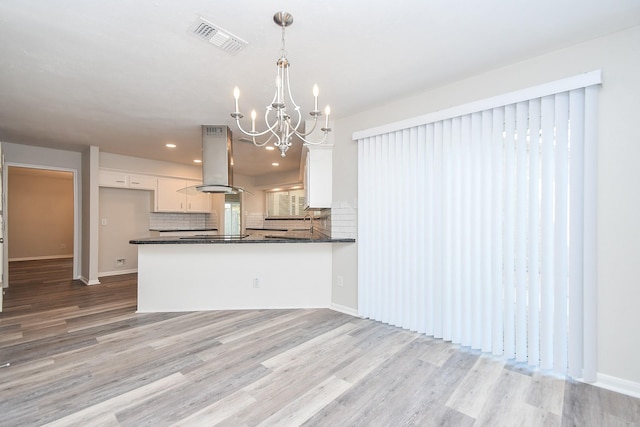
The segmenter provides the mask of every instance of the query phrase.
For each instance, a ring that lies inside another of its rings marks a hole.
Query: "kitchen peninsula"
[[[138,312],[164,312],[243,309],[325,308],[331,305],[332,263],[332,245],[353,243],[356,239],[333,239],[322,236],[203,236],[143,238],[129,241],[138,246]]]

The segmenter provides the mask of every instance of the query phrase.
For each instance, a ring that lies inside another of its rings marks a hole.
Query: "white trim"
[[[580,88],[602,84],[602,70],[596,70],[590,72],[524,89],[484,99],[404,120],[352,133],[352,140],[357,140],[397,131],[452,118],[532,99]]]
[[[331,310],[357,317],[362,317],[358,315],[357,309],[350,307],[334,303],[331,303],[329,307]]]
[[[58,259],[62,259],[73,258],[73,254],[67,254],[65,255],[56,255],[46,256],[26,257],[12,258],[8,259],[8,262],[21,261],[41,260]]]
[[[120,270],[111,271],[101,272],[98,273],[98,277],[114,276],[119,275],[129,274],[138,272],[137,268],[134,269]]]
[[[97,280],[90,280],[83,276],[81,276],[75,280],[79,280],[83,282],[84,284],[89,286],[94,285],[99,285],[101,281]]]
[[[620,378],[598,373],[597,376],[597,382],[591,384],[608,390],[609,390],[625,394],[634,397],[640,398],[640,383],[627,380]]]

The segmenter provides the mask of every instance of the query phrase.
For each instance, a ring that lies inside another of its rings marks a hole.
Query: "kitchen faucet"
[[[310,234],[313,234],[313,217],[309,214],[303,217],[303,226],[306,222],[307,217],[308,218],[310,223],[309,230]]]

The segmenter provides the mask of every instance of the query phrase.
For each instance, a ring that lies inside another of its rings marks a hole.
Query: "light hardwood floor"
[[[640,400],[587,385],[551,377],[434,339],[379,323],[327,310],[261,310],[179,313],[136,314],[136,275],[101,278],[102,285],[88,287],[71,280],[71,265],[67,259],[41,262],[17,262],[10,265],[11,284],[4,298],[4,311],[0,316],[0,364],[11,363],[0,369],[0,425],[116,426],[213,425],[236,426],[270,425],[285,426],[437,426],[597,426],[640,425]]]

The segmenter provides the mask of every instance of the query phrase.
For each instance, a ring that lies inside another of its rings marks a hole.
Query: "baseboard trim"
[[[73,258],[73,254],[70,254],[66,255],[56,255],[48,256],[28,257],[24,257],[12,258],[8,259],[8,262],[19,261],[43,260],[56,259],[64,259]]]
[[[134,269],[122,270],[111,271],[101,272],[98,273],[98,277],[114,276],[119,275],[129,274],[138,272],[138,268]]]
[[[334,303],[331,303],[329,308],[335,311],[357,317],[360,317],[356,309],[346,306]]]
[[[597,380],[593,385],[609,390],[617,392],[628,395],[634,397],[640,398],[640,383],[627,380],[612,376],[598,373],[596,378]]]
[[[93,285],[99,285],[100,283],[101,282],[97,279],[93,280],[90,280],[83,276],[80,276],[79,279],[81,281],[86,285],[90,286]]]

